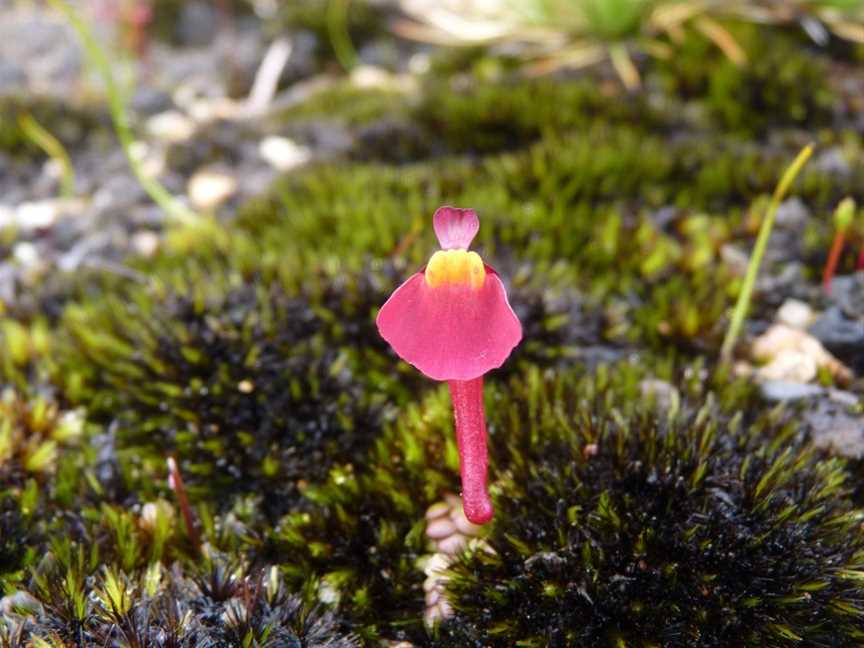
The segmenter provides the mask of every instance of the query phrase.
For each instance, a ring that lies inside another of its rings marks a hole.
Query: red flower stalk
[[[845,241],[845,235],[847,230],[851,223],[855,210],[855,204],[853,199],[847,197],[839,203],[834,213],[835,227],[835,234],[826,264],[823,273],[823,290],[826,295],[830,295],[832,282],[843,246]],[[863,258],[859,256],[859,266]],[[862,250],[862,256],[864,256],[864,250]]]
[[[435,253],[426,266],[397,288],[380,310],[377,321],[379,331],[400,357],[432,379],[448,382],[454,411],[463,493],[463,506],[467,518],[476,525],[490,521],[494,511],[487,490],[487,456],[482,377],[487,371],[501,366],[521,338],[521,326],[508,302],[503,284],[495,271],[484,263],[476,252],[469,252],[468,248],[479,229],[479,219],[473,210],[441,207],[433,215],[433,225],[442,249]]]

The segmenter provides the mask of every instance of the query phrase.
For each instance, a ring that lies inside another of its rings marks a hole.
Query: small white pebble
[[[412,55],[409,59],[408,64],[408,68],[411,73],[417,75],[422,75],[429,71],[431,67],[431,58],[428,53],[423,52],[419,52]]]
[[[138,254],[148,258],[153,256],[156,252],[160,244],[160,239],[157,233],[149,230],[140,230],[133,234],[130,241],[132,249]]]
[[[802,330],[807,328],[815,319],[815,315],[812,308],[807,304],[801,301],[793,299],[787,299],[777,311],[776,318],[778,322],[793,328]]]
[[[451,561],[449,556],[441,553],[436,553],[429,558],[424,567],[424,573],[431,575],[439,574],[444,571],[449,567]]]
[[[443,586],[447,582],[448,578],[446,571],[443,571],[427,576],[423,583],[423,588],[425,592],[430,592],[435,589]]]
[[[154,138],[169,143],[180,143],[188,140],[194,135],[196,128],[194,122],[181,112],[174,110],[170,110],[155,115],[147,120],[145,127],[149,135]]]
[[[16,210],[11,206],[0,204],[0,228],[4,228],[12,226],[16,223],[16,217],[15,219]]]
[[[448,618],[453,615],[453,610],[452,606],[446,598],[447,597],[442,597],[442,599],[438,602],[437,606],[439,611],[440,618],[444,619]]]
[[[189,181],[187,191],[191,203],[197,208],[207,210],[215,209],[234,195],[238,188],[237,180],[232,176],[220,171],[202,169],[195,173]]]
[[[24,231],[30,231],[50,228],[57,220],[59,213],[59,209],[58,202],[54,200],[42,200],[44,201],[25,202],[18,205],[15,218],[17,224],[20,229]]]
[[[426,592],[425,601],[427,607],[433,606],[439,603],[442,596],[442,587],[437,586]]]
[[[22,266],[28,268],[35,266],[39,261],[39,253],[35,245],[30,242],[25,241],[17,243],[14,247],[13,252],[14,259]]]
[[[388,88],[394,84],[393,75],[381,67],[369,65],[359,65],[352,69],[350,77],[351,82],[355,87],[367,89]]]
[[[270,136],[262,140],[259,145],[259,154],[267,163],[280,172],[287,172],[308,162],[311,158],[311,152],[307,147],[300,145],[288,138],[276,136]]]
[[[451,509],[460,508],[462,507],[462,501],[460,496],[452,493],[445,493],[444,500],[448,505]]]
[[[807,383],[816,378],[818,371],[817,363],[812,357],[799,351],[791,350],[785,350],[779,354],[768,364],[758,369],[757,378],[764,381],[785,381],[801,383]]]

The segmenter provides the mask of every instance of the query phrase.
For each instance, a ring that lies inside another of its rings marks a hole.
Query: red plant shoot
[[[829,255],[823,273],[823,290],[826,295],[830,295],[832,283],[845,240],[846,231],[848,230],[855,212],[855,203],[851,198],[847,197],[839,203],[834,213],[835,229],[835,233]],[[858,261],[860,266],[862,259],[859,255]],[[864,255],[864,249],[861,254]]]
[[[421,271],[413,275],[395,291],[380,310],[377,320],[378,331],[399,356],[432,379],[448,382],[453,404],[462,483],[463,505],[466,517],[476,525],[491,521],[494,511],[487,490],[487,452],[485,419],[483,405],[483,374],[502,365],[521,338],[521,325],[509,304],[504,286],[494,269],[484,263],[478,254],[467,250],[479,229],[479,220],[474,210],[441,207],[433,215],[433,225],[441,247]]]

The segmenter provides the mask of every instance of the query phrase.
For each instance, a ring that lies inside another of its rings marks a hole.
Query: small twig
[[[731,321],[722,345],[720,354],[721,362],[725,364],[731,361],[733,351],[741,330],[750,305],[757,276],[770,236],[779,206],[802,168],[813,152],[813,144],[808,144],[799,153],[795,159],[785,172],[774,191],[761,225],[747,269],[743,285],[734,309]]]
[[[247,114],[251,116],[260,115],[270,104],[276,92],[281,74],[289,60],[293,49],[291,41],[286,37],[280,37],[269,46],[256,73],[251,91],[245,106]]]
[[[723,52],[726,57],[736,65],[741,66],[747,63],[747,57],[746,53],[729,31],[718,22],[707,16],[700,16],[694,22],[695,28],[708,38]]]
[[[201,553],[201,540],[194,519],[194,514],[190,505],[184,483],[176,460],[172,457],[168,457],[167,462],[169,473],[169,485],[174,492],[183,516],[188,535],[197,553]]]
[[[627,90],[632,91],[638,90],[641,86],[641,77],[637,68],[623,43],[616,43],[609,46],[610,59],[615,70]]]

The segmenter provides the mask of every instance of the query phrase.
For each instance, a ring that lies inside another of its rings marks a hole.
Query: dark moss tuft
[[[308,489],[305,494],[316,505],[307,511],[283,518],[269,540],[275,559],[282,562],[290,583],[299,584],[310,579],[319,586],[319,595],[330,600],[337,599],[339,608],[359,635],[370,642],[383,638],[422,642],[425,637],[422,621],[423,605],[422,573],[416,561],[427,552],[424,530],[425,510],[445,493],[458,488],[458,461],[452,429],[452,413],[446,389],[441,388],[427,396],[421,406],[410,406],[377,442],[367,461],[361,466],[336,467],[325,485]]]
[[[496,483],[497,516],[488,542],[495,553],[478,552],[454,566],[448,591],[457,615],[442,631],[442,645],[586,645],[607,646],[657,644],[666,646],[789,645],[852,645],[864,638],[864,598],[860,585],[864,546],[858,527],[864,512],[854,508],[844,484],[845,474],[840,460],[819,460],[793,422],[776,411],[749,423],[723,416],[710,398],[703,407],[661,413],[612,396],[610,391],[565,379],[542,381],[536,375],[526,386],[531,396],[509,401],[507,437],[495,446],[498,472],[507,467]]]
[[[374,328],[373,311],[383,301],[390,282],[371,270],[357,278],[334,279],[318,284],[309,276],[310,292],[291,292],[278,285],[221,274],[185,276],[172,288],[131,289],[125,296],[69,309],[66,320],[72,339],[65,362],[68,393],[90,408],[92,420],[115,425],[122,466],[143,494],[154,491],[145,481],[164,474],[165,457],[176,454],[194,494],[226,504],[226,493],[268,493],[265,506],[276,515],[291,508],[297,496],[297,484],[323,479],[332,463],[358,460],[374,438],[392,401],[401,399],[407,389],[391,371],[393,360]]]
[[[37,637],[59,641],[63,645],[83,646],[90,645],[172,646],[178,648],[208,648],[249,645],[271,648],[286,646],[306,646],[318,648],[351,648],[359,645],[355,638],[339,629],[340,621],[329,610],[305,604],[303,593],[288,591],[276,568],[251,571],[217,554],[199,564],[165,570],[154,564],[145,572],[129,574],[110,566],[101,566],[97,555],[71,543],[57,543],[35,573],[30,590],[33,596],[0,624],[10,634],[29,639]]]

